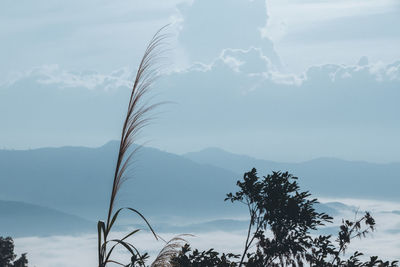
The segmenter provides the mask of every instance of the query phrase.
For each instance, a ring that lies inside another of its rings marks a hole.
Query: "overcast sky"
[[[301,161],[324,156],[379,162],[400,161],[400,118],[400,5],[398,0],[309,0],[305,1],[285,0],[201,0],[187,1],[183,0],[61,1],[48,0],[22,1],[3,0],[0,5],[0,148],[16,149],[70,145],[100,146],[110,140],[118,138],[134,72],[147,43],[156,30],[167,23],[171,23],[169,30],[174,36],[170,39],[169,74],[164,75],[154,87],[158,100],[175,102],[159,109],[158,119],[143,135],[150,145],[172,152],[181,153],[213,146],[266,159],[285,161]]]

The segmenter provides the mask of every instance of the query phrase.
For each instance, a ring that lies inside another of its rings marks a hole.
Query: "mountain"
[[[142,212],[158,230],[172,231],[179,230],[203,231],[213,229],[237,229],[246,224],[247,212],[244,206],[224,202],[225,194],[236,190],[236,181],[247,171],[254,167],[258,168],[259,174],[266,174],[274,170],[288,170],[300,177],[299,181],[302,189],[310,189],[313,196],[356,197],[399,200],[398,191],[399,185],[397,173],[400,173],[398,164],[374,164],[363,162],[351,162],[334,159],[321,159],[300,163],[280,163],[255,159],[247,156],[234,154],[218,149],[209,149],[180,156],[148,147],[142,147],[135,156],[134,168],[127,171],[131,178],[122,188],[117,203],[117,207],[130,206]],[[100,219],[105,219],[119,142],[112,141],[99,148],[72,147],[48,148],[29,150],[0,150],[0,220],[0,236],[9,234],[14,236],[63,234],[93,231],[94,222]],[[345,210],[352,212],[356,208],[333,202],[326,204],[318,204],[317,209],[334,216]],[[140,225],[144,223],[140,219],[127,213],[122,213],[120,230],[128,224]]]
[[[225,169],[230,170],[238,174],[242,174],[247,171],[250,171],[254,166],[259,170],[277,170],[281,169],[286,164],[272,161],[257,159],[251,157],[246,155],[242,155],[231,153],[219,148],[212,147],[196,152],[190,152],[183,155],[185,157],[197,163],[211,165],[220,167]]]
[[[94,234],[96,231],[96,223],[80,217],[49,208],[16,201],[4,201],[0,200],[0,236],[9,236],[16,237],[35,236],[70,235],[76,235],[84,233],[90,233]],[[235,219],[226,219],[204,220],[197,222],[175,222],[161,222],[155,223],[151,222],[154,229],[160,233],[188,233],[214,231],[234,231],[246,229],[249,222],[247,217],[239,217]],[[316,209],[320,212],[325,212],[333,216],[339,215],[341,211],[352,208],[343,204],[333,203],[316,204]],[[132,224],[132,221],[126,221],[126,224],[119,224],[114,230],[127,231],[133,228],[148,229],[144,222]]]
[[[309,190],[314,195],[328,197],[344,197],[391,200],[400,201],[400,196],[399,192],[400,184],[400,163],[382,164],[371,163],[359,161],[348,161],[332,158],[321,158],[309,161],[298,163],[279,163],[271,161],[257,159],[244,155],[235,154],[216,148],[209,148],[201,151],[188,153],[183,155],[185,157],[200,164],[211,166],[216,166],[240,174],[251,170],[254,166],[260,175],[265,175],[274,171],[288,171],[298,177],[301,188]]]
[[[276,170],[289,171],[300,177],[299,182],[303,190],[308,189],[316,197],[351,197],[400,200],[398,192],[400,164],[376,164],[364,162],[354,162],[324,158],[301,163],[280,163],[254,159],[247,156],[237,155],[217,149],[209,149],[181,156],[148,147],[142,147],[136,155],[133,168],[128,171],[130,178],[122,188],[116,203],[118,207],[129,206],[137,209],[142,212],[155,223],[167,223],[173,220],[183,224],[196,223],[199,219],[203,221],[225,219],[236,219],[246,213],[246,208],[223,201],[227,193],[236,190],[236,182],[245,172],[256,166],[261,176]],[[76,147],[46,148],[27,150],[0,150],[0,200],[20,201],[54,209],[70,214],[74,214],[91,221],[104,220],[106,215],[118,147],[118,142],[112,141],[101,147],[96,148]],[[131,220],[131,215],[123,213],[121,219]]]
[[[0,201],[0,236],[10,236],[14,237],[27,236],[46,236],[64,234],[78,234],[84,232],[96,232],[95,224],[89,221],[74,215],[69,214],[56,210],[36,205],[28,204],[23,202],[9,201]]]
[[[106,216],[119,142],[110,142],[99,148],[74,147],[46,148],[22,151],[0,150],[0,199],[21,201],[60,210],[80,216],[90,220],[97,220]],[[213,166],[205,166],[183,157],[148,147],[144,147],[139,150],[134,159],[134,168],[127,171],[131,178],[122,188],[117,202],[117,206],[130,206],[143,212],[145,216],[156,217],[162,220],[175,216],[183,216],[193,218],[201,218],[207,215],[211,218],[236,214],[237,209],[232,204],[223,202],[226,194],[234,189],[237,175],[231,171]]]

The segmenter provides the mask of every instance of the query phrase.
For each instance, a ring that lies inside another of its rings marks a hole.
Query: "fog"
[[[348,255],[356,250],[363,252],[367,255],[377,255],[385,259],[400,259],[400,203],[368,200],[350,199],[322,199],[322,203],[335,201],[350,205],[342,210],[335,218],[334,225],[336,226],[340,224],[342,218],[352,219],[356,216],[361,216],[364,210],[370,211],[376,220],[376,231],[366,237],[366,239],[354,240],[347,252]],[[97,236],[93,234],[76,236],[25,237],[15,239],[16,254],[28,252],[29,266],[44,267],[51,267],[55,266],[62,267],[79,267],[96,266],[97,262]],[[193,234],[193,236],[183,236],[194,248],[205,249],[213,248],[217,251],[222,252],[227,252],[240,253],[245,239],[246,229],[235,231],[225,231],[221,229],[221,231],[184,233],[158,233],[164,240],[168,240],[180,234]],[[153,260],[165,243],[162,240],[156,241],[154,237],[150,232],[142,231],[135,235],[130,239],[131,243],[135,246],[142,252],[148,252],[151,256],[149,263]],[[114,253],[114,258],[123,262],[129,262],[129,254],[121,250]],[[125,233],[117,232],[113,236],[120,237]],[[354,212],[358,210],[358,215]]]

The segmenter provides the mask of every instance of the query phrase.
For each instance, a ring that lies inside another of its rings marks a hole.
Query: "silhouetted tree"
[[[14,261],[16,257],[14,253],[14,243],[12,238],[10,237],[0,237],[0,267],[27,267],[27,265],[28,261],[26,257],[26,253],[22,254],[20,258]]]
[[[7,266],[12,266],[11,264],[13,260],[14,260],[16,256],[14,253],[14,243],[11,237],[4,237],[6,238],[0,237],[0,266],[9,267]]]
[[[229,254],[225,255],[211,250],[200,252],[196,250],[192,251],[188,245],[182,248],[179,254],[172,259],[172,266],[179,267],[234,266],[260,267],[273,266],[303,266],[307,265],[316,267],[351,266],[397,266],[397,261],[390,262],[381,260],[375,256],[364,262],[359,258],[364,254],[357,251],[347,259],[343,259],[345,251],[353,238],[362,237],[374,230],[375,221],[368,212],[360,218],[353,221],[344,220],[340,228],[337,239],[332,241],[332,235],[318,235],[310,233],[332,221],[332,217],[322,212],[317,212],[314,207],[318,199],[310,199],[311,194],[307,191],[301,192],[297,182],[297,178],[287,172],[276,172],[261,178],[257,176],[256,169],[252,169],[252,171],[244,174],[243,180],[237,182],[239,189],[236,193],[228,193],[226,200],[233,202],[239,202],[247,206],[250,218],[244,249],[239,261],[235,261],[238,255]],[[251,249],[255,245],[255,249]]]
[[[28,261],[26,257],[26,253],[22,253],[20,258],[14,261],[13,267],[27,267]]]

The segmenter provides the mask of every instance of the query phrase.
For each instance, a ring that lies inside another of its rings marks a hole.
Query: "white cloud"
[[[265,25],[267,19],[265,3],[264,0],[257,0],[253,1],[243,0],[222,0],[218,1],[206,0],[197,0],[190,4],[182,5],[178,7],[182,19],[181,29],[178,39],[180,43],[190,59],[190,62],[204,62],[209,63],[225,49],[229,48],[238,49],[248,49],[251,47],[256,47],[262,50],[263,52],[274,64],[279,65],[279,58],[275,52],[273,45],[268,38],[262,38],[259,29]]]
[[[179,112],[173,112],[168,115],[185,127],[186,135],[192,145],[201,142],[197,147],[186,148],[182,151],[173,149],[183,144],[181,139],[175,141],[169,140],[170,146],[160,145],[165,149],[177,152],[198,149],[202,147],[226,144],[224,148],[241,153],[253,154],[262,148],[274,151],[273,156],[257,155],[259,157],[277,160],[277,151],[285,151],[287,142],[290,142],[290,153],[300,153],[304,156],[304,151],[318,150],[324,147],[324,152],[296,160],[306,160],[324,155],[342,158],[375,161],[387,160],[395,154],[393,147],[396,143],[394,136],[399,132],[398,125],[396,100],[399,96],[398,67],[399,63],[386,64],[372,63],[362,66],[329,64],[310,67],[305,73],[299,75],[285,74],[275,70],[259,57],[256,61],[257,50],[241,50],[234,53],[230,50],[223,54],[209,65],[199,65],[186,71],[170,75],[164,78],[160,86],[168,89],[170,97],[179,104]],[[173,122],[168,122],[168,130],[176,129]],[[243,143],[243,150],[238,150],[239,143]],[[398,161],[399,157],[395,157],[388,161]],[[386,137],[382,139],[376,139],[377,135]],[[247,64],[251,66],[250,71],[245,68]],[[379,151],[379,160],[375,155]],[[354,146],[350,153],[349,146]],[[316,149],[315,142],[320,143]],[[354,153],[359,156],[349,156]]]
[[[228,48],[223,50],[219,58],[221,60],[226,64],[232,67],[235,71],[249,74],[253,74],[262,73],[272,70],[276,70],[275,66],[271,62],[269,58],[264,55],[262,49],[254,47],[250,47],[250,48],[246,50],[242,49],[230,49]]]
[[[36,66],[57,64],[81,71],[88,69],[104,72],[108,72],[122,65],[127,65],[140,59],[146,45],[156,30],[168,23],[176,13],[175,6],[186,0],[168,0],[160,2],[155,0],[145,1],[120,1],[116,2],[102,1],[71,1],[65,2],[46,0],[39,0],[34,3],[17,4],[13,1],[1,1],[0,6],[0,35],[2,40],[0,54],[0,80],[7,79],[10,72],[25,71]]]
[[[266,1],[268,9],[268,21],[266,27],[262,29],[263,34],[275,42],[279,42],[282,38],[293,31],[309,27],[322,22],[345,18],[353,18],[356,20],[356,16],[366,16],[376,14],[384,14],[390,12],[399,7],[397,0],[385,0],[381,1],[369,0],[361,0],[320,1],[304,1],[300,2],[292,0],[273,0]]]
[[[79,236],[60,236],[15,238],[15,252],[19,255],[28,252],[29,266],[52,267],[56,266],[65,267],[79,267],[96,266],[97,254],[97,235],[83,235]],[[245,234],[245,230],[238,232],[226,232],[222,231],[207,233],[197,233],[194,237],[186,236],[182,236],[194,247],[201,249],[208,249],[212,247],[223,252],[240,252]],[[128,240],[142,253],[147,252],[151,255],[149,262],[152,261],[164,245],[162,241],[156,241],[153,235],[149,233],[138,233]],[[129,262],[129,254],[122,249],[119,250],[115,249],[114,259],[121,260],[121,262]],[[182,233],[159,233],[163,239],[168,240]],[[115,234],[110,238],[122,236],[127,233],[120,232]]]
[[[268,19],[267,24],[262,30],[263,35],[271,39],[284,67],[288,71],[301,72],[312,65],[333,63],[338,64],[350,64],[365,54],[374,61],[382,61],[387,64],[399,58],[400,54],[397,48],[400,44],[399,28],[392,26],[400,23],[400,1],[392,0],[377,1],[373,0],[362,0],[316,1],[272,0],[267,2]]]
[[[58,88],[85,88],[91,90],[97,89],[98,90],[115,90],[121,87],[128,88],[131,86],[134,75],[135,74],[126,67],[118,69],[113,71],[109,74],[102,74],[93,71],[71,72],[62,69],[57,65],[49,65],[35,68],[22,75],[21,80],[28,77],[36,79],[39,84],[54,85]]]
[[[17,254],[28,252],[28,258],[30,266],[51,267],[55,266],[66,267],[80,267],[95,266],[97,257],[96,251],[97,247],[97,238],[93,233],[88,235],[74,236],[27,237],[15,239],[15,246]],[[376,220],[377,226],[377,231],[361,240],[354,240],[347,251],[348,255],[356,249],[366,253],[366,255],[377,255],[385,259],[399,259],[400,237],[400,215],[389,213],[394,210],[400,210],[400,204],[395,202],[389,202],[370,200],[348,199],[319,199],[323,202],[337,201],[360,208],[360,210],[367,210],[371,211],[373,216]],[[214,247],[216,251],[223,252],[241,253],[246,234],[246,228],[241,231],[228,232],[221,230],[222,231],[194,233],[195,237],[185,237],[194,248],[198,248],[204,250]],[[133,236],[130,241],[142,252],[147,251],[153,258],[163,246],[163,242],[157,242],[150,233],[142,232]],[[339,225],[341,218],[353,219],[355,214],[351,210],[346,210],[337,215],[335,225]],[[125,262],[129,261],[129,255],[121,251],[116,251],[115,257]],[[159,233],[166,241],[180,233]],[[115,238],[124,234],[122,233],[114,233]]]

